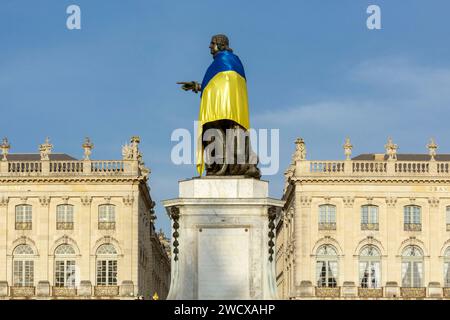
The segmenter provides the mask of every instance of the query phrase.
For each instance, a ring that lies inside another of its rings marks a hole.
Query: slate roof
[[[17,154],[12,153],[7,155],[7,160],[10,161],[40,161],[40,154],[38,153],[23,154],[15,153]],[[77,160],[77,159],[69,155],[61,153],[53,153],[55,154],[50,154],[49,157],[50,161],[72,161]]]

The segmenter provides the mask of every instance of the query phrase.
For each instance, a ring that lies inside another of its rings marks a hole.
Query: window
[[[319,248],[317,252],[316,270],[317,286],[320,287],[337,287],[338,269],[338,264],[337,253],[334,247],[330,245],[324,245]]]
[[[362,249],[360,253],[359,264],[359,275],[360,287],[365,288],[379,288],[381,283],[381,276],[380,267],[381,263],[380,258],[380,251],[376,247],[372,245],[368,245]]]
[[[450,206],[447,206],[446,209],[446,230],[449,231],[450,231]]]
[[[32,228],[32,206],[30,205],[18,205],[17,207],[16,205],[15,215],[16,221],[15,226],[16,230],[31,230]]]
[[[74,225],[74,206],[72,205],[58,205],[57,208],[57,230],[72,230]]]
[[[421,207],[413,205],[409,205],[404,207],[404,230],[407,231],[421,231]]]
[[[416,246],[409,246],[404,249],[402,256],[402,287],[423,287],[423,256],[422,252],[420,248]]]
[[[97,282],[97,286],[106,286],[117,285],[117,252],[112,244],[105,244],[100,246],[97,250],[96,275]]]
[[[448,247],[445,252],[444,257],[444,286],[446,287],[450,287],[450,247]]]
[[[99,226],[98,224],[99,229],[107,229],[105,230],[111,229],[115,229],[115,206],[113,205],[100,205],[99,208]]]
[[[55,251],[55,287],[75,287],[76,274],[75,251],[72,246],[67,244],[64,244],[57,247]]]
[[[34,252],[32,248],[28,245],[23,244],[16,247],[13,253],[13,285],[20,287],[29,287],[34,286],[34,263],[33,258]]]
[[[333,205],[323,205],[319,206],[319,230],[336,230],[336,207]]]
[[[365,205],[361,207],[361,230],[378,230],[379,228],[378,215],[378,206],[370,205]]]

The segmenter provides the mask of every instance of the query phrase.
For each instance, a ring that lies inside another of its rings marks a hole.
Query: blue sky
[[[296,136],[306,140],[309,159],[344,159],[342,147],[346,136],[351,137],[355,153],[382,152],[388,136],[392,136],[402,153],[422,153],[430,137],[435,137],[442,153],[450,153],[450,130],[447,123],[450,113],[450,27],[448,23],[449,0],[370,1],[360,0],[225,1],[124,0],[2,0],[0,4],[0,135],[9,137],[13,152],[35,152],[46,136],[50,136],[55,152],[65,152],[81,159],[83,137],[90,136],[95,145],[93,159],[120,159],[122,146],[133,135],[139,135],[145,162],[153,170],[150,177],[151,195],[157,203],[158,226],[169,231],[169,222],[159,201],[177,196],[177,181],[197,175],[193,166],[176,166],[171,163],[170,152],[174,144],[169,137],[175,128],[191,128],[198,115],[199,96],[179,90],[175,81],[200,80],[211,60],[208,47],[211,35],[225,32],[230,38],[230,45],[243,61],[247,75],[252,127],[257,128],[280,128],[280,170],[278,175],[262,177],[270,181],[271,196],[281,197],[284,171],[290,162]],[[82,30],[69,31],[66,27],[66,8],[71,4],[80,5],[82,14]],[[366,28],[366,8],[371,4],[380,5],[382,14],[382,30],[371,31]]]

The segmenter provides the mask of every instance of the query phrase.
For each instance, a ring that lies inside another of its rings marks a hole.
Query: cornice
[[[383,183],[396,184],[417,183],[421,183],[425,184],[427,183],[450,184],[450,178],[436,177],[428,177],[424,178],[414,177],[307,177],[304,176],[300,177],[293,177],[292,180],[296,183],[356,183]]]
[[[0,183],[4,184],[7,183],[68,183],[78,183],[115,182],[125,182],[129,183],[136,182],[145,182],[145,179],[141,177],[131,176],[111,176],[83,177],[84,176],[76,177],[37,177],[28,176],[24,177],[0,177]]]

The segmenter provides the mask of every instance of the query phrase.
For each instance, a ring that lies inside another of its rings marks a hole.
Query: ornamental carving
[[[50,201],[50,197],[42,196],[43,197],[39,197],[39,201],[41,205],[42,206],[47,207],[49,205]]]
[[[7,138],[5,137],[2,141],[2,145],[1,143],[0,148],[2,151],[2,161],[7,161],[7,156],[9,152],[10,148],[10,145]]]
[[[9,201],[9,198],[5,197],[2,197],[0,200],[0,207],[4,207],[8,205]]]
[[[75,297],[77,294],[77,290],[76,288],[68,287],[59,287],[53,286],[52,289],[52,295],[56,297]]]
[[[444,287],[443,290],[443,296],[446,298],[450,298],[450,287]]]
[[[350,139],[351,138],[347,137],[345,142],[344,146],[343,146],[346,159],[347,160],[351,160],[351,157],[353,145],[351,144]]]
[[[173,236],[174,241],[173,242],[173,247],[174,261],[178,261],[179,248],[178,250],[179,243],[178,240],[179,234],[178,229],[179,231],[179,222],[180,212],[179,208],[174,206],[170,208],[171,214],[171,218],[173,221],[173,226],[172,226],[174,231],[172,236]]]
[[[268,254],[269,252],[269,262],[273,262],[273,257],[274,251],[273,249],[275,245],[274,239],[275,237],[274,229],[275,231],[275,225],[274,221],[276,217],[276,207],[271,206],[268,210],[269,228],[268,236],[269,238],[268,246],[269,246]]]
[[[358,288],[358,296],[362,298],[382,298],[383,296],[383,289],[381,288]]]
[[[386,199],[386,203],[388,207],[395,207],[397,202],[397,198],[393,197],[387,197]]]
[[[94,147],[94,145],[91,141],[89,137],[86,137],[84,142],[82,145],[82,147],[84,151],[84,160],[90,160],[90,156]]]
[[[10,293],[12,297],[31,297],[35,295],[35,287],[17,287],[14,286],[10,287]]]
[[[81,197],[81,201],[82,205],[86,206],[90,205],[92,201],[92,197],[86,196],[85,197]]]
[[[425,298],[426,296],[426,288],[410,288],[402,287],[401,289],[400,287],[401,295],[404,298]]]
[[[331,288],[329,287],[316,287],[315,289],[316,297],[329,298],[336,298],[340,297],[340,287]]]
[[[119,286],[94,286],[94,295],[97,296],[102,297],[118,296],[119,294]]]
[[[440,200],[437,198],[429,198],[428,201],[430,206],[434,208],[437,208],[439,205]]]
[[[40,145],[39,148],[40,155],[41,161],[46,161],[50,160],[49,157],[50,153],[51,154],[53,146],[54,145],[50,144],[49,138],[47,136],[45,143]]]
[[[345,197],[343,198],[344,206],[348,208],[352,208],[354,204],[355,199],[352,197]]]
[[[134,201],[134,197],[129,195],[125,197],[123,197],[123,202],[126,206],[130,206],[132,205]]]
[[[309,207],[311,205],[312,199],[311,197],[306,196],[302,196],[301,195],[300,200],[302,207]]]
[[[389,137],[388,140],[387,144],[385,146],[386,151],[386,155],[388,155],[388,159],[391,160],[397,160],[397,153],[398,145],[393,143],[392,138]]]
[[[296,142],[295,140],[296,147],[295,154],[294,152],[293,159],[294,163],[296,162],[294,161],[299,161],[306,160],[306,148],[304,140],[301,138],[297,138]]]

